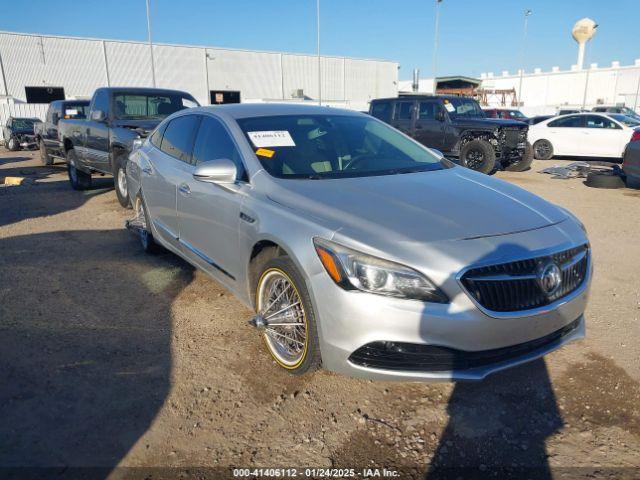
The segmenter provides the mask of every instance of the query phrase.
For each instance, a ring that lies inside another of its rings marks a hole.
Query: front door
[[[444,129],[445,125],[442,107],[438,102],[430,100],[428,101],[419,101],[417,116],[415,123],[415,139],[424,145],[435,149],[442,150],[444,142]]]
[[[191,175],[185,176],[178,186],[177,203],[180,240],[184,251],[212,274],[224,281],[234,280],[240,276],[239,254],[238,256],[240,211],[243,197],[243,183],[245,172],[239,151],[224,125],[213,116],[203,115],[193,149],[192,170],[203,162],[225,158],[233,161],[238,169],[238,184],[223,186],[197,180]]]
[[[586,140],[580,144],[583,151],[583,155],[588,156],[621,157],[623,153],[624,147],[630,138],[623,142],[624,130],[619,125],[612,120],[604,116],[598,115],[587,115],[585,118],[585,130]]]

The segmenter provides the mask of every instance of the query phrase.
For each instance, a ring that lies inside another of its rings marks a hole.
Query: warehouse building
[[[250,51],[211,47],[159,44],[150,45],[142,42],[77,38],[7,32],[0,32],[0,103],[11,104],[30,103],[43,104],[59,98],[89,98],[96,88],[106,86],[154,86],[188,91],[202,104],[244,101],[292,101],[317,100],[320,95],[323,104],[362,110],[367,109],[369,99],[397,95],[398,63],[389,61],[323,56],[320,60],[320,76],[317,56],[274,52]]]

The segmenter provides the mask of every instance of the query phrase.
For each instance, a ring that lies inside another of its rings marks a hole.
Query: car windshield
[[[640,121],[637,119],[626,115],[620,114],[610,114],[609,116],[615,120],[627,126],[631,127],[635,127],[640,126]]]
[[[370,117],[347,115],[288,115],[280,116],[245,118],[237,121],[252,146],[257,157],[266,171],[273,176],[280,178],[303,178],[314,179],[356,177],[380,175],[388,175],[445,169],[447,164],[440,157],[383,123]]]
[[[443,102],[445,108],[449,113],[449,115],[453,117],[480,118],[485,117],[485,114],[478,103],[474,100],[460,97],[460,98],[445,99]]]
[[[25,119],[17,118],[13,120],[12,124],[12,128],[16,130],[31,130],[33,129],[35,120],[33,119]]]
[[[521,119],[527,118],[523,113],[518,110],[510,110],[509,113],[510,118]]]
[[[65,104],[63,116],[66,119],[74,119],[72,118],[82,119],[86,118],[88,110],[88,104],[84,103],[69,103]]]
[[[178,94],[165,93],[159,94],[140,94],[118,93],[114,95],[114,116],[118,119],[162,119],[180,110],[192,107],[198,106],[198,103],[191,97]]]

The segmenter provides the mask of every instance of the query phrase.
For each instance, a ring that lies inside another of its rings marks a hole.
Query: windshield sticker
[[[455,111],[455,107],[450,103],[446,102],[444,105],[447,110],[447,111],[451,113]]]
[[[264,147],[294,147],[295,143],[288,131],[284,130],[280,131],[262,131],[246,132],[254,146],[259,148]]]
[[[265,157],[270,158],[274,157],[275,151],[271,150],[263,148],[258,148],[255,152],[256,155]]]
[[[67,115],[73,116],[78,115],[78,110],[76,109],[66,109],[65,112],[66,116]]]

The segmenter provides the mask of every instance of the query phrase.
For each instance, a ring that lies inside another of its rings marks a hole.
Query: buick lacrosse
[[[509,183],[457,166],[384,123],[365,114],[324,107],[266,104],[240,104],[189,109],[171,115],[131,154],[126,171],[142,246],[149,252],[163,246],[218,280],[257,313],[249,323],[257,328],[274,362],[293,373],[304,373],[319,367],[349,375],[380,379],[429,380],[481,379],[490,373],[537,358],[585,334],[584,318],[591,273],[590,248],[583,225],[571,213]]]

